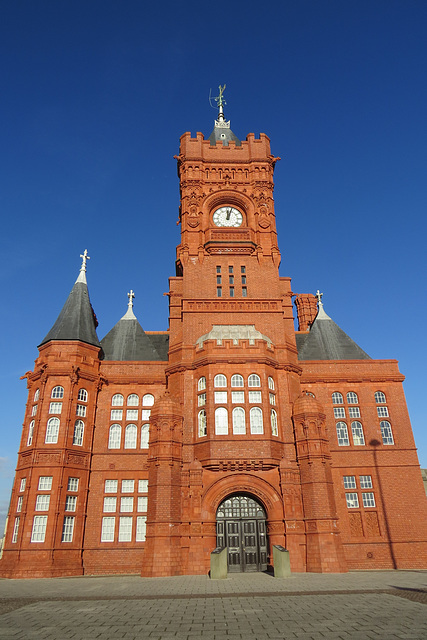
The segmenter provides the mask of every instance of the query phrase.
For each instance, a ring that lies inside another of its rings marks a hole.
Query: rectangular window
[[[133,512],[133,497],[122,497],[120,503],[120,511],[123,512]]]
[[[78,492],[79,478],[70,477],[68,478],[67,491],[73,492]]]
[[[17,502],[16,510],[17,512],[21,512],[22,508],[23,498],[23,496],[19,496]]]
[[[138,497],[137,511],[140,512],[147,512],[148,500],[149,499],[145,496],[142,496]]]
[[[219,266],[216,266],[216,273],[221,273],[221,266],[217,265]]]
[[[241,273],[244,274],[246,273],[246,268],[245,266],[241,266]]]
[[[45,542],[45,536],[48,516],[34,516],[31,537],[31,542]]]
[[[216,281],[217,285],[221,285],[222,281],[221,280],[221,275],[217,275]]]
[[[242,297],[247,297],[247,289],[246,287],[242,287]]]
[[[11,541],[12,543],[16,543],[17,542],[19,527],[20,522],[20,518],[18,517],[16,517],[14,522],[14,526],[12,535],[12,539]]]
[[[220,392],[214,392],[214,400],[216,404],[220,403],[223,404],[227,403],[227,393],[226,391],[222,391]]]
[[[65,511],[69,511],[73,512],[76,510],[76,506],[77,496],[66,496],[65,509]]]
[[[31,416],[34,417],[36,415],[37,411],[37,405],[35,405],[32,407]],[[60,402],[59,404],[61,404]]]
[[[389,416],[388,409],[386,406],[377,407],[377,411],[378,417],[387,417]]]
[[[105,483],[105,490],[104,488],[105,493],[116,493],[118,490],[118,480],[106,480]]]
[[[138,409],[127,409],[126,414],[126,419],[129,420],[137,420],[138,418]]]
[[[104,497],[103,510],[105,512],[115,512],[116,510],[117,497]]]
[[[101,542],[114,542],[115,521],[115,517],[103,517],[102,519]]]
[[[222,289],[221,287],[217,287],[217,297],[222,297]]]
[[[80,417],[85,417],[86,415],[86,406],[84,405],[77,404],[76,411],[76,415]]]
[[[206,403],[206,393],[203,393],[198,396],[198,406],[204,406]]]
[[[349,407],[348,409],[350,418],[359,418],[360,416],[360,411],[359,407]]]
[[[230,285],[234,285],[234,276],[229,276],[229,283]]]
[[[261,403],[262,401],[261,395],[261,391],[249,391],[249,402],[252,403]]]
[[[49,408],[49,414],[61,414],[62,410],[62,403],[60,402],[51,402]]]
[[[359,480],[361,489],[373,488],[372,487],[372,477],[369,475],[362,475],[364,476],[359,476]]]
[[[123,412],[123,410],[119,409],[112,409],[111,412],[111,420],[122,420]]]
[[[119,529],[118,542],[131,542],[132,538],[132,517],[120,517],[119,522]]]
[[[232,394],[232,403],[236,404],[237,403],[244,403],[244,391],[232,391],[231,396]]]
[[[234,287],[230,287],[229,289],[229,293],[230,297],[234,297]]]
[[[138,483],[138,492],[141,493],[147,493],[148,491],[148,480],[139,480]]]
[[[366,508],[376,507],[375,506],[374,492],[362,492],[362,496],[363,506]]]
[[[39,476],[38,490],[41,491],[50,491],[52,487],[52,481],[53,477],[51,476],[41,476],[40,478]]]
[[[233,266],[229,265],[228,270],[229,270],[229,274],[232,274],[233,272]]]
[[[134,491],[134,480],[122,480],[122,482],[121,489],[122,493],[133,493]]]
[[[339,408],[334,408],[334,417],[337,419],[341,418],[345,418],[345,408],[341,407],[337,407]]]
[[[151,414],[151,410],[149,409],[142,409],[141,415],[141,419],[144,421],[150,420],[149,419]]]
[[[247,281],[246,280],[246,276],[241,276],[241,283],[242,285],[246,285]]]
[[[20,486],[19,490],[20,492],[24,492],[25,491],[26,483],[26,478],[22,478],[20,482]]]
[[[357,493],[346,493],[346,497],[347,507],[350,508],[358,508],[359,506],[358,496]]]
[[[64,518],[62,534],[62,542],[72,542],[73,537],[74,521],[75,520],[74,516],[65,516]]]
[[[48,511],[49,509],[50,499],[50,495],[48,494],[44,494],[40,495],[37,495],[36,500],[35,510],[38,511]]]
[[[269,397],[270,403],[271,405],[275,405],[276,403],[276,398],[275,394],[271,393],[269,393]]]
[[[138,516],[137,518],[136,537],[136,541],[145,541],[146,537],[146,516]]]
[[[344,488],[347,489],[356,489],[356,481],[355,476],[343,476]]]

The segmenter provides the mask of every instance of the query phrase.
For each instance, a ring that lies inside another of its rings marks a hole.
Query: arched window
[[[362,424],[358,421],[353,421],[351,424],[352,435],[353,439],[353,444],[356,446],[361,445],[365,445],[365,441],[364,436]]]
[[[234,374],[231,379],[231,387],[244,387],[244,381],[243,376],[242,376],[239,374]]]
[[[275,410],[273,408],[271,411],[271,425],[272,435],[274,436],[278,436],[278,427],[277,414]]]
[[[57,398],[55,399],[62,398],[63,398],[64,394],[64,388],[61,386],[56,386],[52,389],[51,396],[53,398]]]
[[[34,402],[37,402],[39,399],[40,393],[40,389],[38,389],[35,391],[34,398]]]
[[[75,423],[74,429],[73,440],[73,444],[81,446],[83,442],[84,425],[83,421],[79,420],[78,419]]]
[[[378,392],[375,392],[375,402],[378,404],[385,404],[386,402],[386,397],[384,393],[380,391],[376,391]]]
[[[151,394],[145,394],[143,397],[142,401],[142,405],[145,407],[154,405],[154,396]]]
[[[127,398],[127,406],[138,406],[139,404],[139,396],[136,394],[130,394]]]
[[[202,390],[206,389],[206,378],[204,377],[200,377],[198,381],[198,391],[202,391]]]
[[[205,410],[201,410],[198,414],[198,433],[199,437],[203,437],[207,435],[207,421],[206,412]]]
[[[148,448],[149,446],[149,424],[143,424],[141,428],[141,448]]]
[[[338,392],[334,392],[332,395],[332,401],[334,405],[341,404],[343,404],[343,398],[342,394]]]
[[[86,390],[82,388],[80,388],[78,394],[78,401],[85,402],[87,402],[88,396],[88,394]]]
[[[394,445],[394,441],[391,424],[387,421],[381,421],[380,424],[382,440],[384,445]]]
[[[57,443],[58,439],[59,429],[60,422],[58,418],[50,418],[47,423],[47,426],[45,439],[45,443]]]
[[[263,434],[263,421],[262,410],[258,407],[253,407],[250,411],[250,430],[252,434]]]
[[[117,424],[113,424],[110,428],[109,433],[109,437],[108,448],[111,449],[120,449],[121,443],[121,426]]]
[[[124,448],[127,449],[135,449],[137,445],[137,426],[134,424],[130,424],[126,426],[125,433],[125,439]]]
[[[228,435],[228,413],[227,409],[223,407],[220,407],[215,410],[215,435]]]
[[[275,385],[274,380],[270,375],[268,378],[268,386],[270,390],[274,390],[275,389]]]
[[[237,407],[233,409],[232,416],[233,434],[246,434],[245,415],[245,411],[242,407]]]
[[[33,435],[35,422],[33,419],[30,423],[29,428],[27,443],[27,447],[31,445],[33,440]]]
[[[112,406],[123,406],[123,395],[121,394],[114,394],[112,398]]]
[[[251,387],[259,387],[261,386],[260,377],[256,374],[251,374],[248,379],[248,386]]]
[[[342,422],[338,422],[336,425],[337,437],[339,446],[349,446],[350,442],[349,441],[348,429],[346,423]]]
[[[227,385],[227,381],[226,376],[222,374],[219,374],[215,376],[214,381],[214,387],[226,387]]]
[[[346,398],[347,396],[347,403],[350,404],[358,404],[358,397],[356,393],[354,392],[348,392]]]

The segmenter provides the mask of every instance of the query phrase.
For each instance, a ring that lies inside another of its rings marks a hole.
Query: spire
[[[128,308],[125,314],[101,341],[101,345],[104,353],[104,360],[113,361],[152,361],[167,360],[167,348],[165,357],[161,357],[155,346],[153,341],[150,336],[145,333],[138,321],[133,311],[133,299],[135,295],[132,288],[128,294]]]
[[[237,146],[241,146],[241,142],[230,129],[230,121],[226,121],[224,113],[224,105],[226,105],[223,95],[226,85],[224,84],[223,86],[219,85],[219,95],[212,99],[215,101],[218,108],[218,116],[214,123],[214,129],[209,138],[210,144],[214,146],[218,140],[222,141],[224,146],[228,146],[230,140],[233,140]]]
[[[321,301],[323,294],[318,289],[316,295],[318,303],[318,312],[314,321],[308,333],[297,336],[298,356],[298,360],[349,360],[370,359],[370,356],[363,351],[326,313],[322,301]]]
[[[51,329],[39,346],[40,346],[52,340],[78,340],[96,346],[100,346],[96,333],[97,320],[90,302],[86,279],[86,263],[89,258],[86,250],[80,256],[83,260],[79,275],[56,321]]]

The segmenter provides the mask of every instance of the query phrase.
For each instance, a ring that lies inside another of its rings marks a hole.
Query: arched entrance
[[[223,501],[218,508],[216,517],[217,527],[217,546],[228,547],[228,572],[246,572],[263,571],[267,569],[267,550],[266,517],[264,508],[254,499],[246,495],[233,495]]]

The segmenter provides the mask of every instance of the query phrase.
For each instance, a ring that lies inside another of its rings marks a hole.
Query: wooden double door
[[[227,547],[228,565],[228,572],[246,572],[263,571],[267,569],[267,547],[266,524],[266,515],[262,506],[251,497],[244,495],[235,495],[223,501],[217,511],[217,546]]]

